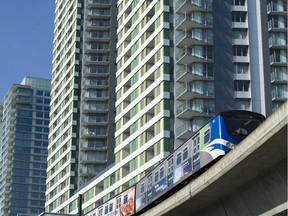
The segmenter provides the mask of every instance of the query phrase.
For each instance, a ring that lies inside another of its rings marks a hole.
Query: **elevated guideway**
[[[273,215],[287,215],[288,202],[287,201],[287,130],[288,108],[288,101],[276,111],[258,128],[237,146],[234,150],[230,152],[197,178],[189,183],[180,190],[154,207],[142,214],[144,216],[160,215],[171,216],[185,216],[189,215],[204,216],[239,216],[260,215],[264,216]]]

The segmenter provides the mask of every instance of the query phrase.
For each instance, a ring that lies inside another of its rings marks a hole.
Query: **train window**
[[[180,151],[177,155],[177,159],[176,163],[177,167],[181,162],[181,153]]]
[[[173,171],[173,157],[171,157],[168,161],[168,174],[172,173]]]
[[[145,191],[145,187],[144,183],[145,182],[141,183],[141,193],[142,195]]]
[[[148,178],[148,190],[152,188],[152,176],[151,174]]]
[[[124,197],[124,200],[123,202],[125,205],[128,201],[128,195],[127,193]]]
[[[104,214],[107,215],[108,213],[108,205],[105,206]]]
[[[117,198],[116,203],[116,209],[119,209],[121,205],[121,196]]]
[[[161,180],[164,176],[164,169],[163,165],[160,169],[160,178]]]
[[[210,140],[210,128],[204,132],[204,144],[207,144]]]
[[[194,154],[198,152],[199,151],[200,139],[199,133],[193,140],[194,147],[193,145],[194,150]]]
[[[183,151],[183,161],[187,159],[188,157],[188,146],[186,146]]]
[[[101,208],[103,207],[99,208],[98,215],[101,216],[103,215],[103,208]]]
[[[159,172],[157,170],[155,173],[155,183],[157,183],[159,179]]]
[[[113,211],[113,203],[110,203],[109,208],[109,213]]]

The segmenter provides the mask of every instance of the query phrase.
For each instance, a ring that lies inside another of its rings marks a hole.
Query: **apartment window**
[[[108,214],[108,205],[106,205],[105,208],[105,215]]]
[[[245,64],[237,63],[238,64],[234,64],[234,73],[237,74],[248,74],[249,68],[249,64]]]
[[[110,203],[109,206],[109,212],[112,212],[113,210],[113,203]]]
[[[233,55],[236,56],[247,56],[248,52],[248,46],[234,46],[233,49]]]
[[[234,5],[243,6],[245,5],[245,0],[234,0]]]
[[[237,13],[232,13],[232,21],[235,22],[246,22],[246,12],[235,12]]]
[[[249,91],[249,81],[235,81],[234,84],[234,91],[240,91],[245,92]]]

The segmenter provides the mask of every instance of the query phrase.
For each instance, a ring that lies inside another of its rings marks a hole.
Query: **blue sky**
[[[4,103],[4,97],[10,87],[14,83],[20,83],[25,76],[30,76],[34,77],[47,78],[51,79],[52,61],[53,37],[55,1],[53,0],[10,0],[1,2],[0,25],[0,45],[1,49],[0,54],[0,63],[1,67],[0,72],[0,102]]]

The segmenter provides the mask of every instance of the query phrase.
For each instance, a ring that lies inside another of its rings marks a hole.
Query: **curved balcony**
[[[273,66],[287,66],[287,52],[286,55],[276,53],[272,53],[274,54],[270,55],[270,65]]]
[[[282,20],[283,21],[277,20],[269,20],[268,23],[268,30],[270,31],[277,32],[281,32],[286,33],[287,31],[287,21],[285,20],[286,21]]]
[[[83,72],[83,76],[84,78],[91,77],[108,77],[109,75],[109,68],[107,67],[84,67]]]
[[[194,80],[213,80],[214,77],[213,66],[212,64],[194,63],[196,64],[183,65],[180,69],[175,72],[175,77],[176,81],[181,82],[190,82]]]
[[[86,19],[99,18],[97,19],[110,19],[111,15],[110,10],[108,9],[97,9],[99,8],[95,9],[86,10],[86,15],[85,13]]]
[[[107,89],[109,88],[109,84],[107,79],[101,80],[95,80],[91,79],[93,80],[84,80],[82,84],[84,90],[85,89]]]
[[[215,111],[214,105],[196,104],[192,102],[194,101],[186,101],[184,102],[176,108],[176,115],[179,119],[180,118],[190,119],[196,116],[199,117],[211,117],[214,115]]]
[[[107,146],[100,144],[95,143],[81,142],[80,145],[80,150],[83,151],[105,151],[107,150]]]
[[[186,13],[181,14],[175,22],[175,25],[177,30],[181,30],[195,28],[212,28],[213,23],[212,20],[212,14],[210,13],[206,13],[200,12],[203,14],[200,16],[196,15],[192,12],[193,13],[188,13],[184,12]]]
[[[85,139],[86,138],[106,138],[108,134],[107,133],[107,129],[105,128],[89,128],[87,129],[83,129],[81,132],[81,138]]]
[[[85,1],[86,3],[86,7],[89,8],[107,8],[111,7],[111,0],[87,0]]]
[[[280,72],[279,70],[279,72],[274,70],[275,71],[271,72],[271,82],[274,84],[287,84],[288,80],[287,70],[286,72],[284,69],[284,72]]]
[[[213,51],[212,47],[208,47],[204,46],[200,47],[201,46],[193,46],[191,47],[186,47],[180,50],[176,55],[176,63],[179,64],[189,64],[193,62],[208,63],[212,63],[213,61]]]
[[[275,34],[275,37],[270,37],[269,40],[269,48],[278,49],[285,49],[286,51],[287,47],[287,38],[285,37],[282,38],[278,37]]]
[[[212,9],[212,0],[178,0],[175,5],[175,11],[178,13],[182,13],[186,11],[211,11]]]
[[[108,111],[108,104],[102,104],[99,103],[95,104],[83,104],[82,107],[82,112],[87,114],[91,113],[90,114],[98,113],[102,114],[100,113],[107,113]]]
[[[284,16],[286,15],[287,17],[287,6],[284,4],[282,5],[275,2],[270,2],[267,6],[267,13],[270,15],[284,15]]]
[[[89,21],[85,22],[85,29],[86,31],[97,30],[106,30],[110,29],[111,25],[110,21],[102,20],[92,20],[94,21]]]
[[[278,88],[273,89],[271,93],[272,93],[272,101],[275,102],[273,101],[277,102],[275,101],[280,102],[285,102],[288,98],[288,94],[287,85],[283,85]]]
[[[84,41],[89,43],[90,42],[109,42],[111,38],[110,35],[109,31],[105,32],[101,31],[102,32],[86,32],[84,35]]]
[[[196,131],[197,130],[193,130],[192,124],[189,122],[187,122],[185,123],[177,128],[176,127],[176,131],[175,134],[177,139],[184,139],[186,140],[190,138]]]
[[[213,34],[211,30],[192,29],[188,29],[190,30],[185,30],[180,33],[175,39],[175,42],[178,47],[184,47],[192,44],[195,45],[213,45]]]
[[[185,83],[182,85],[177,89],[176,90],[176,98],[179,100],[190,100],[194,98],[198,98],[209,99],[214,98],[214,86],[212,82],[211,82],[210,86],[208,86],[208,82],[203,82],[198,81],[190,83]]]
[[[107,44],[85,44],[84,48],[84,52],[85,54],[98,53],[107,53],[110,51],[110,47],[109,44],[105,43]]]

